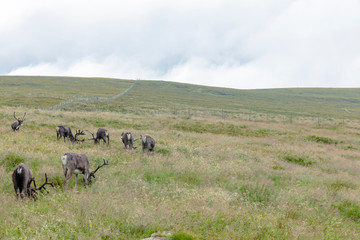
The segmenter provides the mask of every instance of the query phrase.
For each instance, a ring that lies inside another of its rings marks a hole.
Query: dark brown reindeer
[[[58,142],[61,138],[62,137],[64,138],[64,142],[65,142],[65,138],[67,138],[69,142],[70,141],[74,143],[79,143],[84,141],[84,139],[80,140],[76,138],[81,135],[85,135],[84,131],[80,130],[76,130],[75,136],[74,137],[71,130],[69,127],[61,125],[60,125],[56,127],[57,138]]]
[[[136,149],[136,147],[133,147],[133,145],[134,141],[135,141],[139,139],[134,140],[132,133],[130,132],[122,132],[121,137],[122,141],[124,144],[124,148],[127,149]]]
[[[45,189],[45,185],[51,185],[53,188],[54,186],[52,182],[48,182],[48,178],[45,172],[45,183],[43,184],[38,188],[37,189],[35,179],[33,176],[31,171],[25,164],[21,163],[21,164],[17,165],[14,170],[12,175],[12,179],[14,187],[15,192],[18,199],[19,194],[20,192],[20,195],[22,199],[26,196],[35,200],[37,200],[37,193],[38,189],[41,193],[44,190],[48,192],[46,188]],[[33,183],[34,187],[35,188],[31,187],[31,183]]]
[[[17,120],[15,121],[11,124],[11,128],[12,128],[14,132],[17,131],[19,131],[21,125],[22,127],[23,123],[23,122],[25,118],[26,114],[26,112],[25,112],[23,117],[22,118],[22,119],[16,117],[15,111],[14,114],[14,118]]]
[[[61,155],[62,167],[63,167],[65,180],[64,181],[65,189],[69,188],[68,187],[68,183],[72,175],[75,174],[75,187],[77,187],[77,178],[78,174],[83,174],[84,182],[85,186],[89,186],[87,185],[92,181],[90,177],[95,177],[95,175],[96,171],[105,165],[109,165],[108,162],[103,159],[104,163],[102,165],[98,166],[96,170],[91,172],[90,171],[90,164],[88,158],[85,154],[69,153],[65,153],[62,157]]]
[[[96,134],[96,138],[95,138],[93,133],[88,130],[85,131],[88,131],[92,136],[93,137],[87,140],[94,140],[95,145],[96,144],[100,143],[101,140],[103,140],[105,145],[106,142],[109,146],[110,139],[109,132],[109,131],[105,129],[101,128],[99,128]],[[107,142],[106,141],[107,138]]]
[[[141,139],[142,143],[142,148],[143,152],[154,153],[155,147],[155,141],[151,136],[147,135],[144,136],[140,135],[139,139]]]
[[[17,165],[14,170],[12,175],[12,179],[14,187],[15,192],[18,199],[19,194],[20,192],[21,199],[27,196],[31,198],[33,192],[31,187],[31,183],[34,182],[35,188],[36,190],[36,187],[34,179],[32,172],[25,164],[21,163],[22,164]],[[19,193],[18,194],[18,189],[19,191]]]

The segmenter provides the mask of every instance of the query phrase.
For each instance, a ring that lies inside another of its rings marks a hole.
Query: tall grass
[[[354,129],[360,129],[356,122],[336,129],[321,128],[315,125],[293,123],[285,125],[274,122],[252,122],[210,117],[194,116],[188,119],[171,114],[141,115],[133,113],[102,112],[50,111],[20,108],[2,107],[1,114],[3,123],[0,127],[0,195],[0,239],[140,239],[149,237],[153,232],[170,231],[173,239],[357,239],[360,235],[360,225],[358,219],[358,206],[360,179],[358,172],[360,164],[356,150],[342,147],[349,145],[359,147],[358,135],[354,134]],[[45,172],[56,185],[48,194],[40,195],[36,203],[30,200],[16,201],[11,179],[11,173],[15,165],[21,162],[28,164],[38,182],[42,182]],[[80,175],[77,189],[72,178],[67,191],[63,187],[63,173],[60,156],[66,152],[87,153],[92,170],[100,163],[102,158],[108,159],[110,165],[99,170],[95,182],[86,188]],[[95,130],[99,127],[106,127],[110,132],[110,146],[87,141],[80,145],[56,140],[55,125],[66,124],[75,129]],[[124,149],[120,136],[124,130],[131,131],[134,135],[149,134],[156,139],[155,155],[142,154],[139,140],[135,144],[138,148],[132,151]],[[19,133],[13,133],[10,128],[13,111],[27,113],[27,118]],[[327,136],[332,139],[344,139],[342,144],[321,144],[303,140],[314,134],[315,130],[317,136]]]

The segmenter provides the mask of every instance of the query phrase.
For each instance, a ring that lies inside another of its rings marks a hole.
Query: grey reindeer
[[[46,172],[45,175],[45,183],[43,184],[38,188],[37,189],[35,179],[33,176],[32,172],[29,167],[28,168],[25,164],[21,163],[22,164],[17,165],[14,170],[12,175],[12,179],[14,188],[17,198],[18,198],[20,192],[20,195],[22,199],[26,196],[35,200],[37,200],[36,194],[37,195],[38,190],[42,192],[44,189],[47,193],[48,192],[45,186],[50,184],[53,188],[54,186],[53,182],[48,182],[48,178]],[[31,187],[31,183],[33,183],[34,187],[35,188]]]
[[[95,173],[102,167],[106,165],[109,165],[108,162],[103,159],[104,163],[102,165],[98,166],[96,170],[91,172],[90,171],[90,164],[88,158],[85,154],[70,153],[66,153],[62,156],[61,157],[62,165],[64,172],[64,177],[65,177],[64,181],[65,189],[69,188],[68,187],[68,183],[72,175],[75,174],[75,187],[77,187],[77,178],[78,174],[83,174],[84,183],[86,187],[87,187],[92,180],[91,177],[95,178]]]
[[[85,135],[84,131],[80,130],[76,130],[75,136],[73,135],[71,130],[69,127],[61,125],[60,125],[56,127],[57,138],[58,142],[61,138],[62,136],[64,139],[64,143],[66,138],[70,141],[74,143],[79,143],[84,141],[84,139],[80,140],[76,138],[81,135]]]
[[[101,140],[103,140],[105,145],[106,142],[108,146],[110,142],[110,136],[109,131],[103,128],[99,128],[96,134],[96,138],[95,138],[93,133],[88,130],[85,131],[88,131],[92,136],[93,137],[87,140],[94,140],[95,145],[96,144],[100,143]],[[107,138],[107,142],[106,140]]]
[[[155,143],[156,143],[154,139],[151,136],[147,135],[144,136],[140,135],[139,139],[143,140],[142,141],[142,148],[143,152],[154,153],[155,147]]]
[[[24,114],[22,118],[21,119],[16,117],[15,111],[14,113],[14,119],[15,117],[16,121],[14,121],[11,125],[12,130],[15,132],[15,131],[19,131],[21,125],[22,127],[23,123],[23,122],[25,118],[26,114],[26,111]]]
[[[122,132],[121,137],[125,149],[135,149],[137,148],[133,146],[134,141],[135,141],[139,139],[134,140],[133,136],[131,132]]]

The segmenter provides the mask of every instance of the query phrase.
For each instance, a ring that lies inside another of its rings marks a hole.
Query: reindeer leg
[[[75,174],[75,188],[77,188],[77,180],[78,174]]]
[[[74,172],[70,170],[70,171],[66,176],[65,174],[64,186],[65,184],[65,189],[68,189],[68,183],[73,173]]]
[[[15,191],[16,195],[17,200],[19,196],[18,191],[18,187],[16,186],[14,186]]]
[[[27,189],[29,197],[32,198],[32,192],[31,187],[27,187],[29,188]]]
[[[20,187],[20,195],[22,199],[26,196],[26,191],[27,191],[26,187],[22,187],[21,189]]]
[[[87,187],[89,183],[89,179],[88,181],[89,177],[89,174],[87,173],[86,172],[83,176],[84,180],[84,184],[86,188]]]

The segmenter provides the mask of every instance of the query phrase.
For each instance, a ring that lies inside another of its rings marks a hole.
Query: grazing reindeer
[[[25,118],[26,114],[26,113],[25,111],[24,115],[22,119],[17,118],[15,114],[15,111],[14,114],[14,118],[17,120],[15,121],[11,124],[11,128],[12,128],[14,132],[17,131],[19,131],[21,125],[22,127],[23,123],[23,122]]]
[[[109,165],[108,161],[104,161],[103,165],[99,166],[95,171],[91,172],[90,171],[90,164],[88,158],[85,154],[67,153],[65,153],[61,158],[63,170],[64,170],[65,184],[64,183],[66,190],[68,187],[68,183],[72,175],[75,173],[75,185],[77,188],[77,175],[79,174],[83,174],[84,182],[86,187],[91,181],[91,177],[95,177],[95,172],[100,168],[105,165]]]
[[[69,127],[61,125],[60,125],[56,127],[57,138],[58,142],[61,138],[62,137],[64,138],[64,142],[65,142],[65,138],[67,138],[69,142],[70,141],[74,143],[84,142],[84,139],[80,140],[76,138],[78,137],[76,136],[85,135],[84,131],[78,130],[77,129],[76,133],[74,137],[71,130]]]
[[[44,190],[48,192],[46,188],[45,189],[45,185],[50,185],[54,188],[54,184],[52,182],[48,182],[48,178],[46,173],[45,172],[45,177],[46,179],[44,184],[43,184],[38,188],[36,188],[36,183],[31,171],[25,164],[21,163],[22,164],[17,165],[14,170],[12,175],[12,179],[15,191],[17,197],[18,199],[18,188],[21,198],[23,198],[27,196],[34,199],[35,200],[37,200],[36,194],[38,189],[41,193],[43,189]],[[31,184],[33,182],[35,188],[31,188]]]
[[[24,198],[26,196],[32,197],[33,192],[33,188],[31,188],[31,184],[33,181],[36,190],[36,186],[34,178],[31,171],[25,164],[21,163],[22,164],[17,165],[14,170],[12,175],[12,179],[15,191],[17,197],[18,199],[18,189],[20,194],[21,198]]]
[[[122,132],[121,137],[122,141],[124,144],[124,148],[129,149],[136,149],[136,147],[133,147],[133,145],[134,141],[135,141],[131,132]]]
[[[85,131],[88,131],[92,136],[92,138],[87,140],[94,140],[95,145],[96,144],[100,143],[101,140],[103,140],[105,145],[106,142],[109,146],[110,139],[109,132],[109,131],[105,129],[101,128],[99,128],[96,135],[96,138],[95,138],[93,133],[88,130]],[[107,142],[106,141],[107,138]]]
[[[142,148],[143,152],[147,151],[149,153],[154,153],[155,145],[155,140],[150,136],[146,135],[144,136],[140,135],[139,139],[143,140],[142,141]]]

